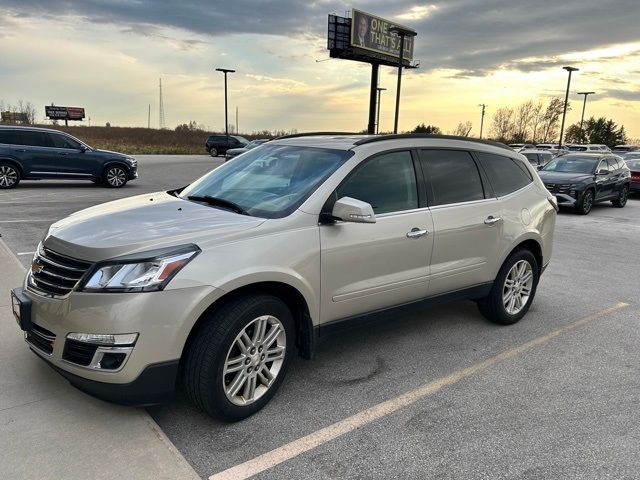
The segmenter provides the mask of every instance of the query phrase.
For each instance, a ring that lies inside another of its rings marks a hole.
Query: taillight
[[[548,196],[547,199],[549,202],[553,207],[557,214],[558,212],[559,214],[559,208],[556,197],[554,196]]]

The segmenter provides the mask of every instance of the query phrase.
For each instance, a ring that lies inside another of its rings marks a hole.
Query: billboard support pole
[[[367,130],[368,134],[375,134],[376,118],[376,108],[377,104],[376,100],[376,96],[378,84],[379,64],[377,63],[371,63],[372,68],[371,75],[370,96],[369,111],[368,128]]]
[[[397,134],[399,114],[400,98],[401,86],[402,70],[404,66],[404,45],[406,37],[412,37],[416,36],[416,32],[398,26],[394,26],[389,29],[389,31],[398,35],[400,39],[400,43],[398,67],[397,89],[396,94],[395,118],[394,121],[394,134]]]

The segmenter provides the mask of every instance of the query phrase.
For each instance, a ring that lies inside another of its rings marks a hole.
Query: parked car
[[[96,206],[54,223],[40,243],[22,288],[12,290],[13,307],[30,349],[81,390],[108,400],[135,405],[153,404],[169,398],[179,377],[188,398],[207,413],[231,422],[249,416],[264,406],[280,386],[296,349],[304,357],[311,358],[317,341],[330,331],[383,310],[388,318],[391,307],[419,302],[424,308],[431,301],[474,299],[485,318],[502,325],[514,324],[526,314],[534,298],[539,278],[550,261],[557,206],[527,159],[505,145],[462,137],[422,135],[357,136],[337,135],[296,135],[277,139],[215,169],[185,188],[148,194]]]
[[[229,149],[242,148],[246,146],[249,142],[248,140],[243,137],[235,135],[229,135],[228,137],[225,135],[210,135],[207,139],[205,146],[206,151],[213,157],[220,155],[224,155]]]
[[[640,193],[640,152],[635,153],[628,153],[623,155],[623,159],[625,160],[626,164],[630,171],[631,179],[630,188],[631,192]]]
[[[629,152],[640,151],[640,146],[632,145],[618,145],[612,148],[612,152],[617,153],[624,153]]]
[[[559,147],[558,144],[538,144],[535,148],[538,150],[545,150],[550,152],[554,157],[556,156],[565,154],[569,152],[569,148],[565,145]]]
[[[556,196],[560,207],[573,207],[575,212],[584,215],[590,212],[594,203],[606,201],[611,201],[614,207],[622,208],[626,205],[630,189],[631,177],[630,172],[625,163],[619,156],[590,153],[571,153],[553,159],[538,173],[548,190]]]
[[[247,144],[245,147],[239,148],[230,149],[226,151],[225,156],[225,161],[226,161],[234,157],[252,149],[260,145],[269,141],[271,139],[256,139]]]
[[[568,150],[572,152],[580,152],[601,153],[611,153],[611,149],[607,146],[602,144],[572,144],[568,146]]]
[[[512,143],[514,144],[509,144],[509,146],[518,152],[519,152],[524,149],[534,149],[535,145],[527,143]]]
[[[45,179],[66,180],[89,180],[113,188],[123,187],[128,181],[137,178],[137,161],[132,157],[119,153],[95,149],[78,139],[66,133],[52,129],[14,126],[0,126],[0,189],[15,188],[21,180],[41,180]]]
[[[525,149],[518,152],[525,156],[534,167],[534,168],[539,169],[548,163],[553,157],[552,151],[547,150]]]

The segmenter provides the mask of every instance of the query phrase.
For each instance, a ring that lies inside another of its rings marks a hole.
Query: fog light
[[[119,353],[104,353],[99,363],[100,369],[113,370],[118,369],[123,363],[126,357],[126,353],[121,352]]]
[[[77,333],[68,333],[67,339],[85,343],[109,346],[114,345],[134,345],[138,337],[138,333],[124,334],[99,334]]]

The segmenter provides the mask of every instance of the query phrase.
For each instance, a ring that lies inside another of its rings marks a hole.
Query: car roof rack
[[[308,132],[292,134],[280,136],[275,138],[275,140],[294,138],[310,136],[319,136],[340,135],[345,135],[349,136],[358,135],[366,135],[362,133],[348,132],[340,132],[330,131],[328,132]]]
[[[414,139],[418,138],[433,139],[445,139],[466,141],[488,145],[506,149],[512,152],[515,152],[512,148],[502,143],[492,141],[460,136],[432,134],[413,133],[411,134],[397,134],[379,135],[360,139],[353,144],[356,145],[360,145],[382,141],[401,139]]]

